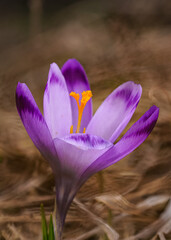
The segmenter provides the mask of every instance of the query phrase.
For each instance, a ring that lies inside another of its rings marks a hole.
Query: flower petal
[[[101,155],[114,145],[110,143],[99,137],[87,134],[71,134],[61,139],[57,138],[54,139],[54,142],[59,159],[60,159],[61,165],[65,172],[65,174],[74,175],[74,177],[78,176],[94,161]]]
[[[58,165],[59,164],[54,145],[52,138],[46,123],[28,87],[23,83],[18,83],[16,91],[16,103],[19,115],[27,132],[35,145],[42,154],[49,162],[51,166],[53,166],[55,161]]]
[[[126,82],[113,91],[105,100],[98,109],[93,117],[90,122],[87,128],[86,133],[90,133],[101,137],[112,142],[114,142],[126,126],[130,120],[136,108],[141,96],[142,90],[141,86],[136,84],[132,82]]]
[[[44,94],[44,116],[50,131],[53,138],[63,136],[69,134],[72,123],[70,99],[65,81],[65,80],[58,66],[54,63],[50,65],[50,67],[47,84],[46,87]]]
[[[151,132],[155,125],[158,118],[159,110],[156,106],[152,106],[135,124],[131,127],[118,143],[117,143],[100,157],[90,165],[81,177],[82,181],[84,181],[93,174],[115,163],[130,153],[140,145],[148,136]]]
[[[83,172],[87,169],[89,165],[110,148],[114,145],[98,137],[86,134],[72,134],[61,139],[57,138],[54,141],[54,142],[58,156],[60,160],[61,166],[61,175],[60,184],[58,184],[57,189],[56,196],[58,209],[60,217],[61,225],[63,225],[67,211],[72,200],[76,193],[78,189],[80,177]],[[58,179],[55,181],[58,183]]]
[[[82,66],[77,60],[73,59],[69,59],[63,66],[62,68],[62,72],[65,78],[69,93],[72,92],[72,91],[80,94],[84,91],[90,90],[90,88],[88,80],[85,72]],[[92,117],[92,100],[90,99],[86,105],[84,110],[82,118],[80,131],[83,132],[84,127],[86,128],[89,122]],[[72,121],[74,133],[76,130],[78,119],[78,109],[76,101],[71,96],[71,101],[72,115]]]

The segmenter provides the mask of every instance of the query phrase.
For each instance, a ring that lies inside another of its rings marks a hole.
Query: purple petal
[[[44,94],[44,116],[50,131],[53,138],[63,136],[69,134],[72,123],[70,99],[65,81],[65,80],[60,70],[57,65],[54,63],[52,64],[51,64],[46,87]]]
[[[72,200],[76,193],[78,189],[80,177],[83,172],[87,169],[89,165],[110,148],[113,146],[110,142],[104,140],[98,137],[85,134],[72,134],[62,139],[55,138],[54,141],[56,149],[61,165],[61,175],[60,184],[57,182],[60,180],[55,181],[58,183],[57,192],[57,201],[58,209],[62,225],[63,225],[67,211]]]
[[[152,106],[135,124],[131,127],[118,143],[111,148],[95,161],[92,163],[90,167],[86,170],[82,176],[82,181],[84,181],[93,174],[115,163],[130,153],[140,145],[148,136],[151,132],[155,125],[158,118],[159,110],[156,106]]]
[[[26,130],[33,142],[39,150],[50,163],[51,166],[54,166],[54,162],[57,164],[59,164],[54,145],[52,138],[46,123],[28,87],[23,83],[18,83],[16,91],[16,101],[17,109],[24,126]]]
[[[87,134],[71,134],[61,139],[58,138],[54,139],[54,142],[59,159],[60,159],[61,165],[67,175],[72,175],[75,177],[81,175],[82,172],[94,161],[111,147],[114,145],[110,143],[99,137]]]
[[[126,126],[130,120],[136,108],[141,96],[142,90],[141,86],[133,83],[134,82],[126,82],[113,91],[105,100],[98,109],[93,117],[90,122],[87,128],[86,133],[90,133],[101,137],[112,142],[114,142]]]
[[[90,90],[90,88],[86,74],[83,68],[79,62],[77,60],[73,59],[69,59],[63,66],[62,68],[62,72],[65,78],[69,93],[73,91],[80,94],[80,100],[81,98],[81,93],[84,91]],[[86,106],[83,113],[80,131],[83,132],[84,127],[86,128],[89,122],[92,117],[92,100],[90,99],[86,105]],[[70,101],[71,99],[72,115],[72,123],[74,128],[73,129],[75,133],[77,125],[78,119],[78,109],[76,101],[71,96]]]

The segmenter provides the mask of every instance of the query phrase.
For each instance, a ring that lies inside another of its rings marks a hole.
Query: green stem
[[[41,212],[42,224],[42,230],[43,240],[48,240],[48,232],[46,218],[45,216],[44,207],[42,203],[40,207],[41,208]]]

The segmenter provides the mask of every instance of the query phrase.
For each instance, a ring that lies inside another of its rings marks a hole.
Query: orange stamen
[[[70,134],[74,133],[73,132],[73,125],[71,125],[70,130]]]
[[[76,133],[79,133],[80,129],[82,116],[84,108],[85,108],[86,104],[90,99],[92,97],[92,93],[89,89],[88,91],[83,91],[82,94],[81,104],[79,104],[79,95],[78,93],[72,92],[71,91],[70,96],[74,97],[77,103],[78,107],[78,121],[77,126]],[[83,130],[83,134],[85,131],[86,130]]]
[[[78,106],[79,106],[79,94],[74,92],[72,92],[71,91],[70,96],[74,97],[76,101]]]

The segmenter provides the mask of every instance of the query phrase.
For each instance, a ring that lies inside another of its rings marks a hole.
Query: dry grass
[[[1,240],[14,240],[41,239],[40,210],[40,203],[44,202],[47,217],[53,209],[55,192],[54,181],[51,170],[46,162],[41,157],[26,134],[16,111],[14,99],[15,88],[18,81],[27,83],[40,107],[42,109],[42,97],[50,62],[55,61],[61,66],[67,58],[74,57],[79,59],[85,67],[93,91],[94,111],[108,94],[118,85],[128,80],[132,80],[141,83],[143,88],[142,99],[129,126],[135,121],[153,104],[160,106],[160,116],[156,127],[145,143],[123,160],[102,172],[103,188],[99,185],[99,176],[95,175],[81,188],[72,204],[67,217],[64,232],[64,239],[69,240],[97,239],[102,240],[107,237],[111,240],[117,239],[128,240],[162,240],[171,239],[171,180],[170,176],[171,170],[171,114],[170,110],[171,98],[171,69],[170,32],[168,28],[154,27],[149,28],[133,29],[126,23],[119,19],[107,18],[101,18],[93,18],[86,22],[84,18],[79,22],[74,20],[35,36],[17,44],[13,44],[10,48],[4,46],[0,58],[0,87],[0,125],[1,129],[0,134],[0,220]]]

